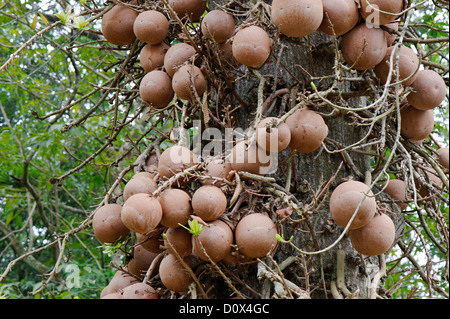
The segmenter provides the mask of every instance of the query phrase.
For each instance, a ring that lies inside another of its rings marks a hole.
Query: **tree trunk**
[[[285,239],[293,238],[292,243],[303,251],[312,252],[324,249],[334,243],[343,232],[343,228],[338,226],[332,221],[328,208],[328,200],[333,189],[345,178],[351,178],[364,182],[365,171],[370,171],[370,157],[361,153],[345,152],[330,153],[326,150],[338,149],[357,142],[367,134],[367,127],[354,125],[354,118],[344,112],[334,116],[325,116],[333,110],[327,106],[312,105],[310,106],[323,115],[329,131],[325,144],[327,149],[321,148],[309,154],[297,154],[292,157],[290,191],[296,198],[303,209],[291,215],[291,220],[302,220],[298,222],[282,222],[280,231]],[[342,287],[337,290],[344,297],[368,298],[371,275],[378,270],[378,257],[366,258],[353,249],[346,235],[337,245],[320,254],[308,255],[300,254],[288,244],[280,244],[273,258],[282,268],[286,279],[308,293],[299,295],[314,298],[337,298],[337,294],[331,295],[331,287],[336,283]],[[264,100],[279,89],[287,88],[287,93],[272,100],[276,104],[261,116],[280,116],[284,114],[297,103],[297,93],[309,94],[312,90],[310,83],[316,78],[334,74],[334,39],[317,30],[313,35],[297,39],[289,38],[281,35],[277,40],[272,37],[272,54],[269,61],[257,72],[266,77],[266,84],[264,88]],[[245,79],[236,81],[234,88],[243,101],[247,101],[249,105],[241,108],[235,113],[236,127],[244,129],[251,126],[255,116],[258,97],[258,78],[244,66],[239,69],[246,73]],[[267,277],[261,279],[261,274],[266,273],[261,265],[255,265],[241,278],[253,289],[260,292],[262,297],[278,297],[285,292],[276,281]],[[291,152],[289,148],[279,153],[279,167],[277,173],[272,176],[284,187],[289,169]],[[346,93],[365,90],[362,83],[348,85],[347,81],[340,89]],[[347,99],[348,107],[357,107],[366,103],[364,96]],[[398,234],[403,230],[399,210],[396,206],[390,208],[398,227]],[[347,290],[340,285],[343,278],[337,278],[338,268],[338,251],[344,263],[340,263],[341,271],[345,266],[345,275],[344,282]],[[330,80],[313,81],[319,91],[326,89],[332,84]],[[217,297],[227,297],[219,291],[225,287],[215,281]],[[222,6],[226,1],[209,1],[209,9],[215,9],[214,2]],[[326,190],[315,204],[313,193],[319,194],[321,190]],[[273,269],[277,269],[269,259],[263,261]],[[358,150],[369,154],[370,150],[366,147]],[[262,198],[267,203],[273,199]]]

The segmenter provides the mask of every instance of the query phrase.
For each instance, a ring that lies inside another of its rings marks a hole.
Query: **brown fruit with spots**
[[[124,6],[117,5],[109,11],[102,17],[101,28],[103,36],[111,43],[119,46],[128,45],[134,42],[136,38],[133,29],[134,23],[138,15],[138,13],[131,9]]]
[[[227,207],[227,199],[225,195],[219,187],[211,185],[204,185],[197,189],[193,195],[192,200],[192,207],[196,215],[203,219],[205,221],[211,221],[219,218],[225,211]]]
[[[159,44],[164,40],[167,35],[169,28],[169,22],[164,14],[158,11],[154,10],[149,10],[140,13],[137,17],[134,23],[133,28],[135,34],[137,38],[143,42],[150,44]]]
[[[215,41],[218,43],[222,43],[226,41],[232,37],[234,33],[235,29],[235,23],[233,17],[229,14],[220,10],[213,10],[208,12],[202,20],[201,27],[202,34],[207,38]]]
[[[277,231],[276,226],[272,219],[266,215],[259,213],[252,213],[242,218],[238,223],[235,230],[236,245],[237,245],[241,253],[251,258],[257,258],[264,257],[276,247],[278,242],[276,238]]]
[[[150,105],[155,108],[162,108],[166,106],[170,103],[173,98],[174,94],[172,87],[172,81],[170,77],[165,72],[158,70],[153,70],[145,75],[141,81],[139,89],[140,95],[142,100]]]
[[[159,198],[158,198],[162,208],[163,213],[161,221],[161,224],[167,227],[172,228],[176,228],[180,226],[178,224],[185,225],[189,219],[189,217],[192,213],[191,201],[191,197],[188,193],[181,189],[173,188],[168,188],[162,192]]]
[[[271,51],[271,41],[269,36],[265,30],[257,26],[248,26],[238,31],[234,37],[232,47],[232,52],[235,59],[242,64],[251,67],[258,67],[265,63],[269,56]]]
[[[233,232],[227,224],[220,220],[216,220],[210,223],[209,222],[209,227],[205,227],[198,236],[193,236],[192,239],[193,252],[202,260],[207,261],[211,260],[217,262],[221,260],[230,253],[233,242]]]
[[[296,111],[296,112],[287,118],[286,123],[290,128],[291,136],[289,147],[293,150],[295,150],[300,153],[310,153],[318,149],[328,134],[328,127],[323,119],[319,114],[312,110],[305,108]]]
[[[317,30],[321,24],[323,19],[323,8],[322,1],[312,0],[273,0],[272,5],[271,15],[273,23],[275,24],[282,34],[291,37],[302,37],[311,34]]]
[[[382,61],[386,54],[387,48],[387,41],[383,30],[379,28],[368,27],[365,23],[361,23],[344,35],[343,35],[341,43],[341,49],[344,60],[349,66],[357,70],[364,70],[375,67]]]
[[[92,225],[96,238],[100,241],[106,243],[113,243],[119,239],[124,238],[129,235],[130,231],[123,223],[121,219],[121,215],[122,207],[117,204],[106,204],[98,209],[95,213],[92,221]]]
[[[145,235],[151,232],[160,223],[162,216],[162,209],[158,200],[147,194],[140,193],[132,196],[125,202],[122,208],[121,217],[123,224],[130,230]]]
[[[376,210],[376,201],[373,193],[366,184],[358,181],[348,181],[342,183],[332,192],[329,203],[330,212],[332,217],[337,224],[342,227],[346,227],[358,207],[358,211],[349,228],[350,229],[358,229],[368,224],[375,214]]]
[[[362,254],[368,256],[377,256],[386,253],[391,248],[394,243],[395,237],[395,226],[390,217],[385,214],[381,214],[377,213],[370,221],[368,224],[361,228],[349,231],[349,236],[353,248]]]
[[[319,28],[323,32],[329,35],[341,36],[354,28],[358,22],[359,18],[359,11],[355,1],[353,0],[322,0],[324,13],[323,15],[323,19]]]

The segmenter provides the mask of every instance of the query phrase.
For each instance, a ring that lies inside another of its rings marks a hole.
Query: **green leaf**
[[[50,24],[48,20],[44,15],[39,12],[40,13],[38,13],[41,18],[46,26],[49,26]]]

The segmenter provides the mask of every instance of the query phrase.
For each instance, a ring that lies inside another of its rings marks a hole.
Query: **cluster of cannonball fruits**
[[[227,223],[219,218],[227,211],[227,189],[225,181],[231,177],[232,170],[264,175],[267,170],[267,155],[274,152],[279,152],[288,147],[300,153],[309,153],[318,149],[328,133],[328,128],[320,115],[306,107],[298,110],[282,123],[275,117],[262,119],[257,128],[256,143],[241,142],[236,144],[228,161],[209,161],[201,173],[205,177],[197,180],[202,185],[191,194],[183,187],[195,180],[182,172],[198,163],[189,149],[176,145],[165,150],[158,159],[147,166],[147,171],[136,173],[125,186],[123,193],[124,205],[106,204],[97,210],[93,219],[94,233],[101,242],[112,243],[135,232],[139,244],[134,249],[133,257],[125,267],[133,276],[119,270],[102,293],[102,298],[159,298],[156,290],[142,281],[154,258],[166,249],[165,254],[159,265],[159,276],[163,285],[172,292],[186,292],[193,279],[179,260],[180,257],[190,267],[200,260],[217,262],[221,261],[229,265],[265,256],[276,248],[276,225],[269,216],[259,212],[247,214],[233,224]],[[168,107],[175,96],[184,100],[193,100],[202,95],[206,88],[206,79],[200,68],[201,64],[197,50],[190,44],[180,42],[170,46],[164,42],[169,30],[169,21],[164,13],[154,10],[148,10],[139,13],[127,7],[117,5],[104,15],[102,21],[102,33],[109,42],[118,45],[130,45],[137,39],[145,43],[140,53],[140,63],[146,73],[141,81],[139,90],[142,100],[158,110]],[[291,37],[301,37],[319,30],[331,35],[343,36],[341,48],[345,61],[356,69],[374,68],[381,81],[390,55],[387,39],[390,35],[379,28],[370,28],[360,21],[365,5],[358,9],[353,0],[273,0],[271,8],[272,21],[284,35]],[[262,66],[270,56],[272,43],[269,36],[263,28],[253,25],[236,29],[233,17],[219,9],[207,13],[201,20],[201,32],[205,39],[214,43],[221,58],[250,67]],[[369,255],[384,253],[393,241],[391,220],[384,214],[375,214],[375,198],[369,195],[364,201],[350,228],[352,244],[363,253]],[[420,71],[408,80],[413,90],[408,99],[416,114],[426,113],[441,102],[441,83],[432,71]],[[358,182],[346,182],[336,189],[330,201],[330,212],[338,224],[345,227],[367,188]],[[181,19],[186,16],[193,22],[199,21],[206,8],[206,0],[168,0],[169,5]],[[408,78],[418,67],[417,56],[409,54],[409,48],[400,47],[400,79]],[[193,218],[206,226],[195,236],[183,227]],[[390,12],[400,12],[403,8],[393,4],[404,0],[389,2],[390,6],[384,7],[387,1],[371,0],[373,4],[380,2],[380,10]],[[422,95],[430,95],[430,78],[434,79],[434,97],[436,103],[423,102]],[[157,196],[153,196],[159,185],[172,179],[174,183]],[[373,241],[386,243],[383,248],[373,251]],[[373,236],[374,229],[381,228],[385,229]],[[411,139],[420,140],[415,134]],[[342,187],[342,195],[336,195]],[[347,187],[348,183],[359,185]],[[402,115],[411,113],[402,110]]]

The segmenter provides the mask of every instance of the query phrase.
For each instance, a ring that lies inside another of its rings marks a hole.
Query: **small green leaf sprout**
[[[293,236],[290,237],[288,241],[284,240],[283,236],[277,233],[276,235],[276,239],[281,243],[287,243],[292,242],[293,238]]]
[[[198,237],[200,233],[203,229],[207,227],[199,223],[198,220],[194,219],[193,220],[189,220],[188,223],[189,227],[187,227],[179,223],[179,225],[189,231],[194,237]]]

